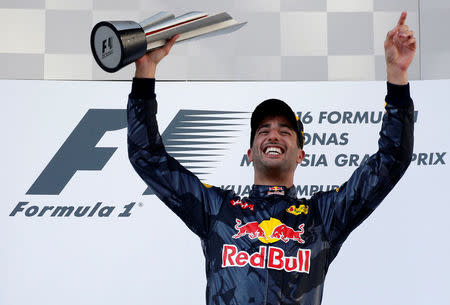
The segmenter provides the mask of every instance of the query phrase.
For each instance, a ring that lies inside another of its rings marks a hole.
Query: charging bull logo
[[[236,223],[235,228],[238,232],[231,238],[237,239],[247,235],[250,239],[254,239],[258,238],[262,242],[267,244],[276,242],[280,240],[286,243],[291,240],[295,241],[302,244],[306,242],[301,237],[304,232],[304,224],[300,224],[298,227],[299,230],[295,230],[291,227],[284,224],[279,220],[275,218],[270,218],[269,220],[265,220],[260,223],[256,222],[250,222],[243,225],[241,219],[236,219]]]
[[[231,237],[237,239],[243,237],[241,236],[249,235],[249,239],[254,239],[260,237],[266,239],[265,233],[262,228],[261,228],[257,222],[251,222],[244,225],[242,225],[242,221],[236,218],[236,222],[235,229],[239,232]]]
[[[311,249],[306,249],[298,248],[293,256],[288,256],[282,248],[271,246],[260,246],[258,252],[250,253],[244,250],[240,251],[236,245],[224,244],[222,251],[222,268],[250,266],[256,268],[266,268],[286,271],[287,272],[309,273],[310,269]],[[284,224],[279,219],[271,218],[260,223],[255,221],[244,224],[240,219],[236,219],[235,229],[239,232],[232,236],[235,240],[247,236],[251,239],[258,239],[262,242],[267,244],[282,240],[285,243],[292,240],[302,244],[306,243],[301,237],[304,232],[304,224],[300,224],[297,231],[290,227]]]
[[[273,231],[270,237],[272,238],[279,239],[286,243],[290,240],[294,240],[302,244],[306,242],[301,238],[301,236],[304,232],[304,224],[299,225],[299,231],[295,231],[290,227],[283,224],[278,226],[273,230]]]

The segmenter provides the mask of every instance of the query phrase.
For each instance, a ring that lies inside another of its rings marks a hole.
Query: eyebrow
[[[280,125],[279,123],[280,127],[286,127],[292,130],[294,130],[294,128],[290,125],[281,123]]]
[[[269,125],[271,124],[267,123],[266,124],[259,126],[258,130],[263,128],[267,128],[271,126]]]

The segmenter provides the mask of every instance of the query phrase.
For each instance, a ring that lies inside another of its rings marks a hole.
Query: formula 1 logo
[[[113,49],[112,38],[114,37],[108,37],[108,38],[102,41],[102,58],[104,58],[112,54],[113,54]]]
[[[59,195],[77,171],[101,171],[119,147],[95,147],[106,132],[119,130],[127,127],[126,110],[122,109],[89,109],[87,112],[26,193],[28,195]],[[192,157],[205,156],[221,156],[220,151],[226,148],[211,148],[211,145],[229,143],[233,137],[228,133],[239,131],[232,127],[242,125],[235,122],[239,119],[245,119],[235,116],[244,112],[220,111],[180,110],[162,134],[164,144],[168,153],[195,174],[206,174],[203,168],[212,168],[208,160],[192,160]],[[148,187],[144,195],[154,194]],[[195,135],[192,135],[193,129],[195,127]],[[225,131],[228,135],[222,135]]]
[[[286,243],[291,240],[292,240],[304,245],[305,241],[301,238],[304,233],[304,224],[300,224],[298,227],[299,230],[295,230],[291,227],[284,224],[279,220],[275,218],[270,218],[269,220],[265,220],[260,223],[256,222],[250,222],[243,225],[241,219],[236,219],[236,223],[235,228],[238,232],[231,238],[237,239],[247,235],[250,239],[254,239],[258,238],[262,242],[267,244],[276,242],[280,240]]]

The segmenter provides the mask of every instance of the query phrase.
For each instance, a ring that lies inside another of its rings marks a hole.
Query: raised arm
[[[416,47],[416,41],[413,34],[405,24],[406,12],[403,12],[398,23],[394,29],[388,33],[385,43],[386,64],[388,77],[386,103],[386,112],[384,116],[378,144],[380,149],[373,155],[353,173],[351,177],[338,190],[318,194],[314,197],[325,227],[325,233],[336,254],[343,242],[350,233],[354,229],[371,214],[404,174],[411,161],[413,149],[413,105],[410,95],[407,74],[407,70],[413,59]]]
[[[133,80],[132,91],[129,97],[127,109],[128,129],[128,150],[130,162],[140,176],[162,201],[184,221],[191,230],[202,238],[206,238],[222,203],[227,193],[218,188],[205,185],[193,174],[185,168],[176,160],[167,154],[160,135],[156,119],[157,106],[156,97],[154,92],[155,82],[154,78],[157,64],[168,54],[177,37],[174,37],[162,48],[145,55],[136,62],[136,76]]]

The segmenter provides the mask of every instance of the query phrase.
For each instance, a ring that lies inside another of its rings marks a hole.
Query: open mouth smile
[[[263,151],[265,155],[273,156],[277,156],[281,155],[284,152],[282,148],[274,146],[267,146]]]

